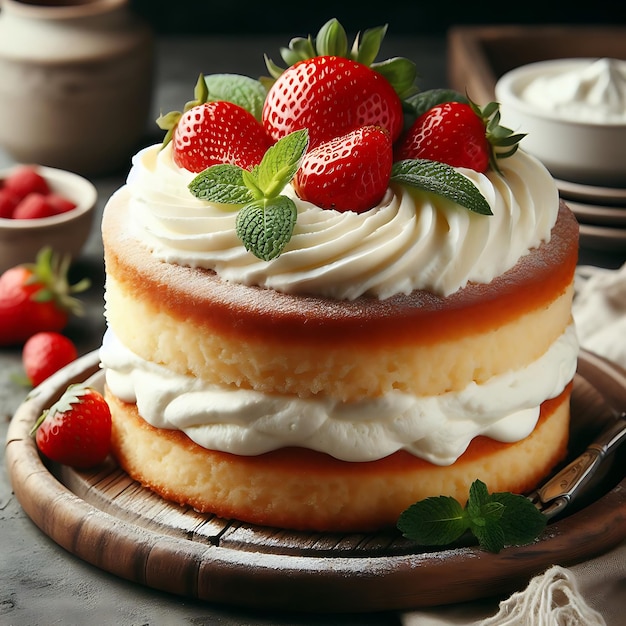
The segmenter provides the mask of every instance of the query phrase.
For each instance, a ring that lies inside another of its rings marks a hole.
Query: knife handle
[[[537,491],[542,503],[547,503],[563,497],[568,501],[573,500],[583,486],[589,482],[606,456],[626,440],[626,412],[603,430],[599,436],[589,445],[585,451],[560,471]]]

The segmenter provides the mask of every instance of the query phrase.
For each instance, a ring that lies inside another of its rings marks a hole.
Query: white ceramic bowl
[[[564,113],[557,113],[545,105],[530,104],[527,97],[522,95],[530,83],[541,77],[554,79],[558,76],[587,67],[597,59],[558,59],[524,65],[506,73],[496,82],[495,93],[496,99],[500,104],[503,125],[527,134],[520,144],[521,148],[540,159],[555,178],[591,185],[619,187],[626,187],[626,111],[621,120],[604,121],[600,119],[582,121],[566,118]],[[545,94],[546,103],[551,99],[547,88],[541,95]],[[596,115],[601,108],[591,106],[591,113]]]
[[[37,166],[39,173],[47,180],[51,190],[61,194],[75,203],[76,207],[64,213],[39,219],[12,219],[0,218],[0,273],[18,264],[34,262],[39,250],[47,245],[60,254],[68,254],[75,258],[79,255],[90,234],[97,200],[97,190],[90,181],[72,172],[41,166]],[[5,179],[14,168],[0,170],[0,180]]]

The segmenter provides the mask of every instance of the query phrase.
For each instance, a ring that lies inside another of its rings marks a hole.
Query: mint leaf
[[[484,524],[478,525],[479,526],[472,525],[471,530],[478,540],[481,547],[489,552],[498,553],[505,547],[505,537],[502,527],[495,521],[488,518],[484,518]]]
[[[536,539],[546,526],[547,519],[535,506],[529,499],[523,496],[504,492],[492,494],[491,498],[503,506],[503,512],[500,523],[504,533],[504,540],[506,545],[524,545]]]
[[[306,129],[293,132],[282,138],[269,148],[265,154],[255,173],[255,179],[258,186],[265,198],[272,198],[278,195],[297,172],[308,145],[308,133]]]
[[[204,76],[204,80],[208,90],[208,101],[223,100],[236,104],[251,113],[257,120],[261,120],[263,106],[267,93],[266,89],[261,82],[252,78],[243,75],[223,73]]]
[[[237,166],[228,164],[218,164],[210,167],[201,172],[189,183],[188,187],[192,194],[199,199],[222,204],[246,204],[256,198],[246,185],[243,178],[243,169]]]
[[[268,261],[279,256],[292,236],[297,217],[297,210],[294,202],[289,198],[280,194],[296,173],[308,146],[308,130],[300,130],[283,137],[266,151],[260,164],[249,171],[234,165],[222,164],[212,166],[197,175],[188,186],[191,193],[199,199],[216,203],[242,205],[236,220],[236,232],[246,248],[260,259]]]
[[[416,94],[406,99],[405,103],[416,118],[437,105],[447,102],[455,102],[468,103],[468,98],[455,90],[449,89],[430,89]]]
[[[467,505],[468,511],[471,516],[480,515],[481,508],[490,501],[490,496],[487,487],[485,483],[477,479],[471,485],[469,491],[469,497]]]
[[[239,211],[236,221],[236,230],[246,249],[262,260],[269,261],[279,256],[292,235],[297,216],[297,210],[294,202],[285,196],[280,196],[269,200],[258,200],[248,204]]]
[[[528,544],[537,538],[546,526],[547,518],[539,512],[529,499],[523,496],[505,492],[489,494],[486,484],[479,480],[475,480],[470,487],[467,504],[464,509],[457,500],[448,496],[443,496],[427,498],[412,505],[403,512],[398,519],[397,526],[404,536],[422,545],[446,545],[452,543],[468,530],[477,538],[480,546],[487,551],[497,553],[507,546]]]
[[[466,514],[459,502],[454,498],[447,496],[440,496],[427,498],[412,505],[400,515],[397,526],[404,536],[422,545],[445,545],[451,543],[460,537],[468,528],[468,524]]]
[[[487,201],[474,184],[469,179],[458,172],[452,167],[444,163],[425,159],[418,159],[414,160],[405,160],[394,163],[390,180],[407,184],[448,199],[476,213],[483,215],[492,215],[491,209]]]

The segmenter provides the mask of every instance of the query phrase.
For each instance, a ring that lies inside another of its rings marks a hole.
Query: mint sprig
[[[536,539],[546,526],[547,520],[528,498],[507,492],[489,493],[486,484],[479,480],[475,480],[470,487],[467,503],[464,508],[456,499],[449,496],[430,497],[413,504],[400,515],[397,526],[406,538],[425,546],[445,546],[453,543],[468,531],[477,538],[480,546],[487,551],[497,553],[507,546],[516,546],[528,544]]]
[[[453,167],[441,162],[424,159],[398,161],[392,165],[391,180],[419,188],[446,198],[472,211],[482,215],[493,215],[491,209],[487,201],[472,181],[456,171]]]
[[[297,209],[292,199],[280,194],[297,172],[308,145],[308,130],[298,130],[282,138],[269,148],[258,166],[249,171],[234,165],[222,164],[209,167],[195,177],[188,186],[191,193],[199,199],[217,203],[234,205],[239,212],[236,221],[236,232],[246,249],[262,260],[268,261],[278,257],[291,238],[297,217]]]

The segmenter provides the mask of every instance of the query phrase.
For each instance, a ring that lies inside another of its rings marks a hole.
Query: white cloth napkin
[[[568,568],[553,566],[531,580],[526,588],[499,602],[487,600],[410,612],[402,616],[402,626],[623,626],[626,622],[626,542],[606,554]],[[581,346],[626,368],[626,263],[619,270],[611,270],[588,266],[577,267],[573,314]]]
[[[573,313],[581,346],[626,368],[626,263],[620,269],[612,270],[589,266],[581,266],[576,269],[576,290],[573,309]]]

